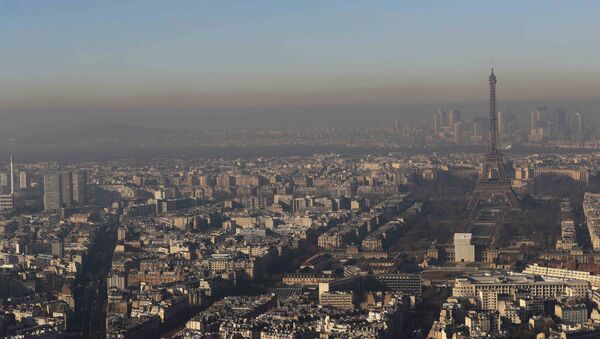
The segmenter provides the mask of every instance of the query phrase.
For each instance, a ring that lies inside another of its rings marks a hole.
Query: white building
[[[583,271],[572,270],[560,268],[556,268],[541,266],[537,264],[531,264],[522,272],[528,274],[540,275],[545,277],[549,277],[567,279],[572,279],[585,281],[590,283],[594,287],[600,287],[600,276],[594,275],[589,272]]]
[[[467,278],[456,278],[452,293],[453,297],[476,298],[480,304],[481,308],[485,310],[493,310],[497,309],[499,295],[514,295],[519,291],[527,291],[530,296],[548,299],[561,297],[582,298],[586,297],[589,286],[588,282],[577,280],[572,280],[541,278],[531,275],[512,273],[487,273],[483,274],[471,275]]]
[[[454,236],[455,258],[455,262],[475,262],[475,247],[471,243],[472,233],[455,233]]]

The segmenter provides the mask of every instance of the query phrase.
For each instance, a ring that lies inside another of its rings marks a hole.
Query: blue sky
[[[477,100],[480,94],[473,91],[485,81],[492,60],[499,74],[499,86],[506,85],[504,95],[507,100],[576,100],[593,99],[600,83],[600,2],[594,1],[325,1],[251,1],[166,1],[0,0],[0,102],[4,102],[4,111],[57,111],[91,106],[113,111],[168,107],[169,98],[176,98],[187,109],[206,104],[210,107],[314,104],[348,103],[348,95],[356,102],[456,102]],[[194,98],[205,98],[200,105]]]

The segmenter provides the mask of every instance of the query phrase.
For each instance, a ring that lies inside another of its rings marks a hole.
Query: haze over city
[[[599,102],[596,89],[600,83],[600,49],[597,43],[599,4],[593,1],[556,2],[549,6],[545,1],[458,2],[332,1],[283,2],[279,1],[229,1],[225,3],[182,1],[175,4],[156,1],[85,2],[60,0],[49,2],[3,1],[0,8],[0,63],[0,118],[12,121],[0,127],[3,132],[105,123],[186,129],[292,128],[325,125],[366,126],[400,119],[418,119],[439,107],[454,106],[473,116],[486,112],[485,89],[481,87],[482,74],[494,64],[503,74],[501,107],[525,115],[539,105],[557,106],[589,112],[590,121],[595,118]]]

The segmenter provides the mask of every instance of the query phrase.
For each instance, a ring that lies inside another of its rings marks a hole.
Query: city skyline
[[[539,105],[577,107],[595,119],[599,103],[594,88],[600,86],[600,51],[594,42],[599,5],[586,1],[548,4],[536,1],[514,6],[509,1],[501,4],[458,2],[452,4],[379,2],[367,4],[337,1],[290,4],[269,1],[250,5],[241,1],[217,5],[209,2],[169,4],[132,1],[87,5],[65,0],[49,3],[3,2],[0,23],[4,43],[0,48],[0,61],[7,66],[0,70],[0,118],[11,119],[13,128],[58,126],[57,119],[77,127],[88,122],[111,121],[185,128],[211,128],[228,123],[235,128],[251,126],[257,116],[265,124],[275,126],[309,124],[312,118],[319,123],[346,119],[362,125],[361,115],[368,114],[381,121],[397,116],[412,117],[432,111],[432,106],[455,105],[472,116],[485,111],[485,99],[480,87],[482,72],[493,64],[504,73],[503,104],[517,112],[530,110]],[[490,17],[510,18],[510,24],[489,24]],[[295,116],[311,115],[306,121]]]

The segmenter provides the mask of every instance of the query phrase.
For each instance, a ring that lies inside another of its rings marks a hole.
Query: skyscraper
[[[498,117],[498,135],[500,138],[510,136],[516,123],[516,119],[515,115],[510,110],[505,111],[499,111],[497,115]]]
[[[434,114],[434,124],[433,128],[434,130],[434,134],[437,138],[439,136],[442,124],[442,117],[441,110],[442,112],[441,108],[437,113]]]
[[[461,144],[463,141],[463,122],[459,121],[459,122],[454,123],[453,128],[454,140],[456,144]]]
[[[440,127],[448,127],[448,112],[440,108],[438,111],[439,117]]]
[[[500,111],[497,113],[498,119],[498,133],[500,137],[504,135],[505,131],[506,119],[506,115],[504,111]]]
[[[5,173],[0,173],[0,194],[9,193],[10,189],[9,184],[9,176]]]
[[[569,139],[570,135],[570,130],[567,117],[567,112],[563,108],[559,107],[555,110],[553,117],[554,125],[554,133],[551,137],[556,138],[563,140]]]
[[[583,115],[579,112],[575,112],[573,116],[572,124],[573,128],[573,134],[574,138],[578,141],[583,141],[584,137],[584,120]]]
[[[62,175],[55,173],[44,174],[44,193],[43,197],[44,203],[44,210],[52,212],[60,210],[61,206],[62,198],[62,185],[61,183]]]
[[[541,123],[545,118],[547,107],[537,107],[537,109],[536,110],[531,112],[530,117],[530,125],[531,129],[535,129],[541,127]]]
[[[448,126],[453,128],[456,123],[461,121],[461,111],[459,110],[451,110],[448,115],[448,119],[449,121]]]
[[[72,173],[72,198],[74,204],[79,205],[86,205],[87,203],[86,199],[87,191],[87,173],[83,171],[77,171]]]
[[[28,187],[28,177],[26,172],[23,171],[19,173],[19,187],[21,190],[29,188]]]
[[[15,186],[14,188],[15,184],[14,167],[13,156],[10,156],[10,184],[10,194],[14,196]]]
[[[67,206],[67,207],[72,205],[73,196],[72,185],[72,172],[60,172],[59,174],[61,178],[61,183],[60,181],[61,189],[61,206]]]
[[[475,118],[473,122],[473,136],[477,138],[483,136],[482,131],[482,127],[483,125],[480,119],[479,118]]]

